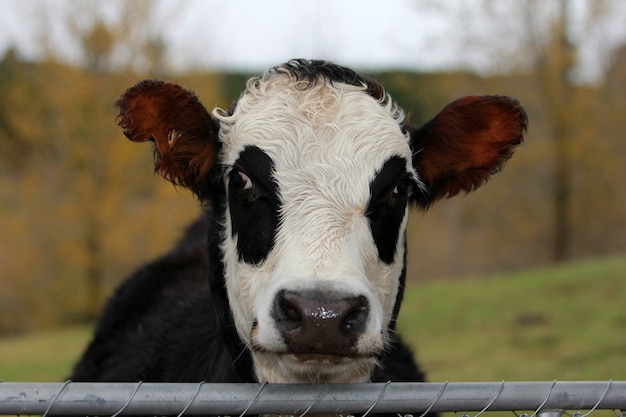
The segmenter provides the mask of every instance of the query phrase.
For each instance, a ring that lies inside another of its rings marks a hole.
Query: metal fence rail
[[[447,412],[476,411],[480,414],[485,411],[532,411],[534,415],[539,414],[559,416],[565,410],[593,410],[605,409],[616,410],[616,416],[626,417],[626,381],[578,382],[421,383],[389,383],[310,385],[302,384],[215,384],[195,383],[173,384],[144,383],[18,383],[0,382],[0,415],[50,415],[54,414],[75,415],[213,415],[276,414],[299,416],[310,414],[362,414],[377,413],[420,414],[427,411]]]

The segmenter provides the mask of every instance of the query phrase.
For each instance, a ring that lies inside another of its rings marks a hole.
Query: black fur
[[[185,235],[173,250],[136,272],[121,285],[106,305],[92,341],[68,378],[74,381],[91,382],[107,381],[122,382],[144,381],[149,382],[256,382],[253,375],[250,355],[236,335],[224,294],[214,293],[206,279],[210,262],[207,253],[206,231],[214,222],[216,216],[210,215],[199,219],[189,227]],[[415,363],[410,349],[394,334],[390,345],[380,359],[380,366],[373,372],[374,382],[399,381],[424,381],[424,375]],[[222,288],[222,282],[209,282]],[[211,280],[219,278],[212,275]]]
[[[207,278],[208,260],[206,244],[207,220],[203,217],[194,222],[174,249],[157,260],[140,269],[122,283],[107,303],[95,331],[94,337],[74,369],[70,379],[77,381],[137,381],[143,378],[144,370],[150,363],[159,346],[156,341],[162,337],[165,323],[171,320],[173,316],[202,295],[208,292]]]
[[[381,170],[377,174],[370,185],[370,193],[371,197],[366,210],[366,215],[369,221],[372,236],[377,247],[380,259],[387,264],[391,264],[395,257],[401,223],[405,217],[408,204],[409,193],[415,186],[408,175],[406,168],[407,161],[399,156],[395,156],[386,161]]]
[[[255,146],[248,146],[241,153],[234,165],[229,184],[229,213],[232,219],[233,236],[238,236],[237,247],[240,258],[244,261],[251,264],[260,264],[266,257],[274,245],[276,232],[278,228],[279,205],[280,206],[278,186],[272,179],[273,163],[270,157],[262,150]],[[252,183],[250,189],[240,190],[235,180],[242,173],[247,175]]]
[[[306,81],[311,84],[315,84],[319,79],[325,79],[331,83],[336,82],[350,85],[359,86],[367,85],[369,79],[350,69],[327,61],[319,60],[312,60],[294,59],[289,61],[285,64],[276,68],[281,69],[286,69],[292,77],[299,81]],[[275,68],[270,71],[276,71]],[[305,85],[303,89],[308,88]]]
[[[136,272],[122,284],[107,303],[92,340],[68,379],[79,382],[177,382],[248,383],[257,382],[254,376],[250,353],[237,336],[228,306],[222,280],[219,274],[221,262],[210,262],[211,253],[216,253],[217,240],[209,238],[209,251],[207,252],[206,232],[208,227],[210,237],[218,235],[209,229],[217,224],[215,214],[195,220],[173,250]],[[372,382],[419,382],[425,380],[425,376],[414,360],[412,352],[391,329],[391,340],[372,375]],[[394,317],[400,307],[397,302]],[[404,273],[400,281],[403,288]],[[391,325],[395,328],[395,317]],[[210,278],[207,286],[207,273]]]

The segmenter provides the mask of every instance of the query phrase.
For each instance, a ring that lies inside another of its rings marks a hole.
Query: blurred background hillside
[[[626,253],[626,105],[626,3],[619,0],[480,1],[384,0],[304,1],[95,1],[0,1],[4,9],[0,21],[0,336],[93,321],[110,291],[135,268],[168,249],[201,208],[188,191],[173,188],[152,174],[152,156],[148,147],[130,144],[116,125],[113,104],[120,93],[140,79],[154,77],[175,81],[195,91],[207,107],[228,107],[243,89],[246,78],[294,57],[329,59],[380,78],[393,98],[412,114],[413,123],[425,122],[449,101],[466,94],[503,94],[519,98],[531,119],[527,140],[503,171],[476,194],[440,203],[425,214],[413,213],[409,233],[409,280],[453,279]]]

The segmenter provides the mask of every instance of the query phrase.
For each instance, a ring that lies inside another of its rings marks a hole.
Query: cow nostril
[[[360,296],[351,300],[352,307],[347,311],[341,324],[342,330],[348,334],[358,334],[363,332],[369,312],[367,300],[364,296]]]
[[[301,323],[303,319],[302,315],[303,313],[301,308],[298,303],[291,294],[284,290],[281,290],[276,297],[274,307],[274,312],[277,319],[282,322],[290,322],[294,324]]]

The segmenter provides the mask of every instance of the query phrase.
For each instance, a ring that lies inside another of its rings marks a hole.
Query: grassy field
[[[571,380],[625,380],[626,374],[626,257],[617,257],[513,274],[454,281],[415,283],[408,289],[401,315],[399,330],[417,351],[418,357],[432,381]]]
[[[69,373],[73,364],[82,352],[91,334],[91,328],[85,327],[76,327],[62,330],[17,337],[0,339],[0,380],[8,382],[53,382],[64,381]]]
[[[431,381],[608,380],[626,380],[626,256],[511,274],[451,281],[444,280],[412,283],[407,290],[399,328],[404,337],[417,351],[419,359]],[[91,329],[85,327],[16,338],[0,339],[0,381],[62,381],[90,337]]]

